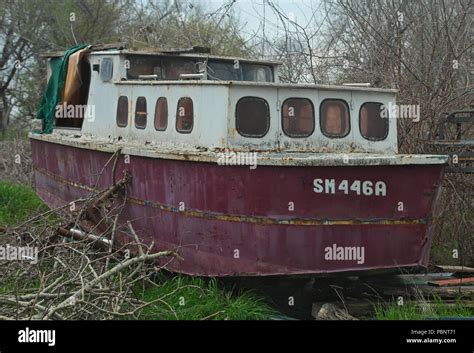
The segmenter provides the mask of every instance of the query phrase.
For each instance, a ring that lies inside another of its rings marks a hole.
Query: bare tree
[[[233,11],[234,0],[226,1],[217,9],[208,9],[197,1],[181,0],[155,2],[157,1],[136,2],[133,7],[123,31],[123,39],[132,47],[183,48],[194,46],[203,46],[210,47],[214,54],[231,55],[242,55],[246,54],[245,42],[240,33],[240,25]]]

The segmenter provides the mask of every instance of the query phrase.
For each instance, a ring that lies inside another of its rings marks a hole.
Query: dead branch
[[[162,297],[147,303],[137,297],[134,289],[140,282],[149,285],[151,277],[161,269],[156,262],[159,258],[181,259],[175,251],[158,251],[153,244],[144,244],[130,221],[120,219],[121,210],[126,203],[125,189],[131,178],[127,172],[124,177],[106,190],[91,193],[87,198],[75,201],[80,208],[66,215],[63,211],[68,209],[66,205],[36,216],[18,226],[9,228],[4,227],[0,242],[12,246],[26,246],[38,248],[37,264],[26,261],[2,261],[2,271],[0,275],[0,282],[5,284],[0,295],[0,319],[6,320],[97,319],[108,319],[128,317],[136,318],[147,305],[168,305]],[[50,216],[53,213],[57,214],[53,221]]]

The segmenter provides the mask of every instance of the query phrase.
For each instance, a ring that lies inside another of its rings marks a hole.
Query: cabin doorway
[[[62,94],[62,101],[60,105],[56,107],[55,118],[55,123],[56,127],[81,129],[84,119],[94,119],[94,109],[87,104],[91,79],[91,67],[87,56],[89,49],[83,49],[71,55],[69,58],[66,80]]]

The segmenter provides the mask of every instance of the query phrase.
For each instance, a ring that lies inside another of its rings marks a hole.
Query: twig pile
[[[126,199],[125,186],[131,178],[126,174],[123,179],[107,190],[95,194],[85,199],[74,201],[80,207],[72,213],[63,213],[71,204],[41,214],[14,228],[0,230],[0,245],[3,249],[10,248],[28,247],[38,250],[37,262],[33,257],[15,261],[9,260],[0,260],[0,319],[36,319],[40,320],[57,319],[96,319],[137,318],[141,310],[146,306],[160,301],[166,305],[162,297],[150,302],[145,302],[139,298],[138,292],[143,284],[156,285],[149,279],[160,270],[155,260],[165,257],[171,261],[179,255],[171,251],[153,252],[153,244],[145,244],[140,241],[130,222],[118,222],[120,213]]]

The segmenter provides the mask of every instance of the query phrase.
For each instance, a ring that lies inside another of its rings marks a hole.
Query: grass
[[[10,141],[16,139],[27,139],[28,135],[28,130],[26,129],[16,129],[10,128],[5,131],[0,132],[0,141]]]
[[[8,182],[0,181],[0,225],[13,225],[26,220],[34,213],[40,211],[46,211],[47,207],[37,195],[31,187],[19,184]]]
[[[140,319],[151,320],[200,320],[204,319],[215,320],[256,320],[267,319],[276,312],[265,303],[263,298],[249,291],[226,290],[219,287],[218,283],[215,279],[209,280],[178,275],[171,278],[163,276],[157,282],[158,286],[149,287],[142,291],[142,299],[148,302],[162,299],[147,307],[141,312]]]
[[[405,302],[404,305],[400,306],[396,303],[391,303],[387,306],[383,306],[379,304],[376,308],[375,319],[380,320],[416,320],[437,319],[454,317],[458,318],[474,316],[474,307],[470,306],[458,299],[453,303],[444,303],[441,298],[437,297],[431,302]]]
[[[462,258],[460,253],[457,258],[453,258],[453,249],[464,249],[454,240],[447,240],[442,244],[433,243],[430,256],[430,261],[435,264],[450,265],[462,265]]]

